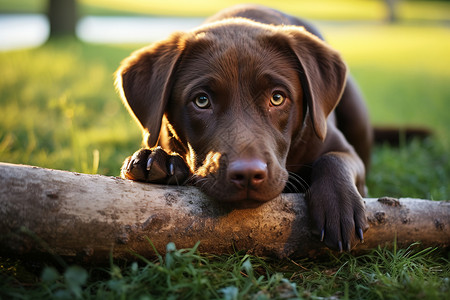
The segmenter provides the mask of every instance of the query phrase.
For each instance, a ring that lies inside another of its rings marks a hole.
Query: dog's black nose
[[[266,179],[268,175],[267,164],[262,161],[258,159],[240,159],[230,163],[228,169],[228,177],[231,182],[237,187],[241,189],[252,188],[256,188],[263,183]]]

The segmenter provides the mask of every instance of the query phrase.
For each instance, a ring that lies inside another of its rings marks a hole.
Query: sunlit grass
[[[383,15],[384,11],[383,4],[378,1],[368,0],[370,1],[346,0],[337,2],[329,0],[313,1],[298,1],[290,0],[278,1],[262,0],[258,1],[250,0],[243,3],[254,3],[273,7],[284,11],[294,15],[301,15],[311,17],[323,18],[356,19],[376,19]],[[208,1],[200,0],[187,1],[177,0],[161,1],[153,0],[147,1],[133,0],[129,1],[115,0],[81,0],[88,12],[90,8],[101,8],[103,7],[116,10],[116,12],[143,13],[153,15],[190,16],[207,16],[213,14],[221,9],[244,2],[237,0]]]
[[[156,0],[80,0],[82,7],[82,12],[86,13],[103,14],[107,13],[120,14],[126,13],[135,14],[161,15],[178,16],[197,16],[204,17],[213,14],[222,9],[236,4],[247,3],[253,3],[272,7],[290,14],[307,18],[327,20],[327,19],[340,20],[385,20],[387,11],[384,1],[374,0],[318,0],[314,1],[306,0],[282,0],[278,1],[268,0],[250,0],[246,1],[234,0],[222,0],[218,1],[196,0],[189,1],[177,0],[160,1]],[[448,10],[450,9],[450,4],[443,2],[433,2],[431,6],[429,1],[401,1],[398,6],[398,15],[400,19],[407,20],[449,20]]]
[[[246,1],[232,0],[209,1],[205,0],[193,0],[189,1],[179,0],[169,0],[165,1],[155,0],[78,0],[80,14],[112,15],[157,15],[199,17],[205,17],[215,13],[221,9],[240,3],[254,3],[269,6],[281,10],[290,14],[312,19],[329,20],[384,20],[386,16],[386,7],[383,0],[317,0],[313,1],[307,0],[282,0],[278,1],[268,0],[250,0]],[[450,3],[443,1],[399,1],[398,8],[398,15],[401,20],[421,20],[426,21],[449,20]],[[7,12],[45,13],[47,6],[47,0],[1,0],[0,5],[0,11]]]
[[[196,16],[204,17],[213,14],[221,9],[237,4],[244,3],[254,3],[273,7],[290,13],[291,14],[324,19],[330,18],[347,19],[376,19],[384,16],[384,8],[381,1],[371,0],[345,0],[337,2],[332,0],[306,1],[307,0],[283,0],[279,1],[263,0],[258,1],[252,0],[247,1],[231,0],[210,1],[204,0],[194,0],[190,1],[176,0],[161,1],[155,0],[79,0],[79,9],[82,14],[137,14],[158,15],[181,16]],[[3,0],[0,4],[0,10],[8,12],[45,12],[47,0]]]
[[[416,125],[431,126],[438,134],[440,139],[448,146],[449,142],[450,122],[448,122],[448,108],[450,96],[450,55],[450,29],[446,27],[435,26],[401,25],[387,25],[361,24],[356,26],[319,23],[324,32],[329,43],[341,52],[361,87],[367,99],[372,120],[377,124]]]
[[[113,82],[113,73],[120,60],[131,51],[98,46],[88,46],[72,40],[53,41],[40,49],[0,53],[0,65],[3,71],[0,75],[0,102],[2,118],[0,118],[0,161],[23,163],[51,168],[62,169],[90,173],[98,171],[104,174],[117,174],[126,148],[130,145],[138,146],[140,135],[137,127],[129,117],[114,89]],[[102,52],[105,48],[109,52],[106,59]]]
[[[2,0],[0,4],[0,12],[5,13],[44,13],[47,8],[47,0]]]

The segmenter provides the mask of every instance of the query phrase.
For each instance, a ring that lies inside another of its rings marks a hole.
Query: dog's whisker
[[[291,182],[287,182],[285,188],[285,192],[290,193],[300,193],[300,189],[297,188],[296,185],[292,184]]]
[[[192,176],[189,176],[185,183],[185,185],[190,185],[195,186],[197,181],[199,180],[198,176],[194,175],[190,175]]]
[[[309,189],[309,184],[301,177],[297,174],[290,172],[289,175],[287,185],[289,189],[294,189],[296,192],[301,191],[305,191]]]

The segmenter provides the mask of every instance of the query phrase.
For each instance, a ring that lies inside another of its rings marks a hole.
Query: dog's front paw
[[[183,158],[176,154],[169,154],[161,148],[159,147],[152,150],[148,149],[141,149],[136,152],[125,160],[121,170],[121,174],[122,178],[138,181],[166,184],[183,184],[188,178],[190,174],[190,170]]]
[[[342,186],[337,187],[332,185],[324,186],[316,185],[312,185],[308,195],[309,214],[312,221],[312,227],[313,234],[319,236],[320,240],[324,242],[327,247],[341,252],[344,250],[349,252],[358,241],[364,241],[363,232],[367,230],[368,226],[363,199],[357,191],[355,187],[347,186]]]

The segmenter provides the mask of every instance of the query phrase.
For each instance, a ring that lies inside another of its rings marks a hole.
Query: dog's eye
[[[283,93],[279,92],[274,92],[271,97],[270,102],[271,105],[275,106],[279,106],[283,104],[286,98]]]
[[[210,106],[210,102],[209,97],[205,94],[201,94],[195,98],[194,102],[196,106],[202,109],[205,109],[209,107]]]

